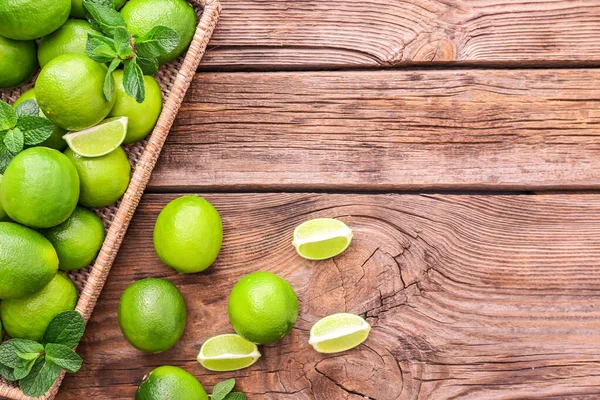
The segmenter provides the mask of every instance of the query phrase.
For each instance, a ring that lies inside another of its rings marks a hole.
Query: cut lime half
[[[371,327],[364,319],[357,315],[348,313],[338,313],[323,318],[315,323],[311,329],[309,343],[318,353],[335,353],[345,351],[353,348],[364,342],[368,337],[371,330]]]
[[[110,153],[121,145],[126,137],[128,121],[127,116],[107,119],[93,127],[82,131],[69,133],[63,136],[63,138],[74,152],[83,157],[99,157]]]
[[[246,368],[254,364],[261,356],[257,346],[236,334],[225,334],[212,337],[203,344],[197,357],[197,361],[205,368],[212,371],[232,371]]]
[[[293,239],[293,245],[300,256],[306,259],[313,260],[322,260],[334,257],[345,251],[349,246],[353,238],[353,232],[346,224],[339,220],[330,218],[319,218],[307,221],[301,224],[294,230]]]

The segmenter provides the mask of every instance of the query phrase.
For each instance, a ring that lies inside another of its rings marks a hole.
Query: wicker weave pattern
[[[134,168],[130,184],[121,201],[115,205],[95,210],[101,217],[107,230],[106,238],[94,265],[79,271],[73,271],[70,275],[80,294],[76,309],[82,314],[87,322],[92,313],[131,220],[144,191],[185,95],[217,23],[221,9],[219,0],[190,0],[199,15],[199,24],[187,54],[179,59],[161,67],[156,77],[160,85],[165,99],[162,112],[155,128],[147,140],[126,147],[130,162]],[[16,400],[34,400],[22,394],[18,387],[10,384],[0,378],[0,397]],[[29,83],[16,89],[0,90],[0,95],[3,100],[12,103],[26,90],[33,86],[34,78]],[[43,400],[51,400],[55,398],[64,377],[64,372],[47,394],[36,399]]]

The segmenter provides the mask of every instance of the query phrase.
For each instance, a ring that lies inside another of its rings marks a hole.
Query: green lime
[[[0,222],[3,221],[8,221],[9,219],[8,215],[7,215],[2,206],[1,201],[0,204]],[[1,183],[3,176],[4,175],[0,175],[0,185],[1,187]]]
[[[128,117],[117,117],[107,119],[95,126],[82,131],[70,133],[64,136],[64,138],[72,151],[83,157],[99,157],[107,154],[115,150],[123,143],[127,131],[128,121]]]
[[[53,245],[57,253],[59,260],[59,269],[67,271],[81,269],[91,264],[96,257],[103,243],[105,235],[104,227],[100,218],[92,211],[81,207],[77,207],[70,217],[64,222],[58,226],[41,231],[41,232]]]
[[[66,220],[76,207],[80,192],[79,178],[76,169],[66,156],[59,151],[43,147],[34,147],[25,150],[18,154],[10,163],[5,172],[0,190],[0,198],[3,208],[11,219],[22,224],[35,228],[47,228],[58,225]]]
[[[236,283],[229,296],[228,305],[229,318],[233,327],[238,334],[249,341],[260,344],[267,344],[279,340],[289,333],[294,326],[298,316],[298,300],[292,286],[282,278],[269,272],[255,272],[245,276]]]
[[[254,364],[261,356],[257,346],[236,334],[224,334],[209,338],[202,346],[196,360],[205,368],[212,371],[232,371],[246,368]]]
[[[159,62],[163,64],[171,61],[184,53],[192,41],[197,25],[197,15],[193,8],[184,0],[131,0],[120,10],[123,17],[131,34],[141,36],[147,33],[153,28],[157,26],[165,26],[174,30],[178,33],[180,40],[178,45],[172,52],[165,56],[159,57]]]
[[[29,79],[38,67],[35,42],[31,41],[19,41],[10,39],[0,36],[0,88],[10,88],[18,86]]]
[[[113,77],[115,82],[115,95],[116,99],[115,104],[109,115],[112,117],[123,116],[128,117],[127,135],[124,143],[129,144],[144,139],[153,129],[160,115],[162,108],[162,95],[160,87],[155,79],[151,76],[144,76],[145,92],[145,102],[139,103],[133,98],[126,94],[123,84],[123,70],[118,70],[113,73]]]
[[[63,25],[68,18],[71,8],[71,0],[4,0],[0,2],[0,35],[9,38],[17,40],[29,40],[36,39],[49,34]]]
[[[161,212],[156,221],[153,238],[155,250],[161,261],[180,273],[194,273],[202,271],[209,267],[216,259],[220,251],[223,237],[222,222],[218,212],[210,202],[198,196],[188,195],[171,201]]]
[[[129,184],[131,173],[131,168],[125,152],[120,146],[112,152],[104,156],[92,158],[82,157],[75,153],[70,149],[66,149],[65,153],[68,158],[75,166],[79,175],[81,183],[81,192],[79,203],[84,206],[94,208],[107,206],[118,200],[125,192]]]
[[[43,67],[53,59],[61,55],[69,53],[87,54],[86,47],[89,34],[101,35],[101,33],[93,29],[87,21],[72,19],[69,20],[57,30],[49,35],[42,38],[39,43],[38,48],[38,58],[40,66]]]
[[[84,54],[68,53],[59,56],[51,60],[41,71],[35,83],[36,96],[40,107],[47,117],[54,123],[67,130],[76,131],[88,128],[101,122],[108,114],[114,104],[115,96],[108,102],[104,96],[103,88],[107,67],[94,61]]]
[[[83,5],[82,6],[83,1],[81,0],[72,0],[71,16],[74,18],[84,19],[85,17],[85,11]],[[126,1],[127,0],[113,0],[114,2],[115,8],[118,10],[122,8]]]
[[[162,366],[153,370],[144,378],[135,395],[135,400],[208,400],[208,396],[199,381],[192,375],[186,371],[180,368],[172,366]]]
[[[67,145],[66,141],[62,137],[67,132],[63,129],[55,125],[54,129],[50,137],[43,142],[37,146],[47,147],[61,151],[65,149]],[[21,95],[12,106],[15,108],[23,102],[29,100],[34,100],[37,102],[35,95],[35,89],[32,88]],[[39,115],[45,118],[45,114],[40,110]]]
[[[353,232],[347,225],[337,219],[327,218],[319,218],[304,222],[295,229],[293,236],[293,244],[300,256],[306,259],[313,260],[321,260],[331,258],[340,254],[348,248],[353,238]]]
[[[183,296],[174,284],[164,279],[148,278],[136,282],[129,286],[122,294],[118,308],[118,319],[121,330],[126,339],[137,349],[148,352],[157,353],[165,351],[173,347],[180,339],[185,329],[187,312]]]
[[[27,296],[40,290],[53,279],[58,269],[58,257],[50,242],[39,233],[26,227],[10,222],[0,222],[0,299],[9,299]]]
[[[0,304],[0,317],[4,324],[4,328],[8,336],[12,338],[18,338],[39,341],[43,338],[44,333],[49,323],[60,313],[74,309],[77,302],[77,291],[71,279],[64,273],[60,272],[41,290],[29,296],[23,298],[3,300]]]
[[[317,352],[324,353],[335,353],[345,351],[353,348],[361,344],[368,338],[371,327],[364,319],[357,315],[348,313],[338,313],[323,318],[315,323],[311,329],[309,342]]]

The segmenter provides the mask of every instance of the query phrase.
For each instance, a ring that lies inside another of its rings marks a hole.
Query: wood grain
[[[358,72],[203,73],[196,76],[150,182],[151,191],[304,190],[372,190],[376,191],[469,189],[474,190],[515,190],[592,189],[600,187],[600,135],[599,126],[600,72],[592,69],[543,70],[362,71]]]
[[[597,63],[600,59],[600,4],[596,0],[328,0],[225,0],[222,18],[201,69],[263,69],[267,70],[357,67],[371,67],[421,64],[516,65],[572,65]]]
[[[158,262],[152,248],[152,230],[158,212],[175,194],[145,195],[79,349],[86,363],[75,376],[68,376],[58,398],[62,400],[97,399],[131,399],[141,376],[157,365],[174,364],[187,368],[209,388],[222,379],[234,377],[250,399],[330,400],[351,399],[571,399],[596,398],[600,390],[600,267],[600,195],[513,195],[491,196],[431,195],[219,194],[205,196],[222,212],[225,231],[224,247],[216,264],[206,273],[180,276]],[[193,361],[202,342],[213,335],[232,331],[227,319],[226,298],[235,281],[253,270],[269,270],[290,280],[301,301],[301,316],[292,334],[279,343],[262,348],[264,357],[252,368],[233,373],[210,374]],[[183,340],[174,349],[159,355],[141,354],[126,343],[119,331],[116,316],[117,302],[126,285],[147,276],[166,277],[178,285],[186,299],[190,316]],[[320,216],[339,217],[355,230],[355,240],[347,252],[331,261],[311,262],[298,258],[290,244],[293,228],[303,220]],[[374,329],[367,343],[354,350],[336,355],[318,355],[307,346],[309,327],[320,317],[338,311],[355,312],[367,317]]]

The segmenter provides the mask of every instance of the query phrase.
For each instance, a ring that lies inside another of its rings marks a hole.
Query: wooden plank
[[[600,134],[599,128],[600,71],[589,69],[548,70],[358,71],[351,72],[203,73],[196,76],[150,183],[150,190],[318,190],[445,190],[449,189],[498,190],[592,189],[600,187]]]
[[[222,379],[234,377],[250,399],[296,400],[385,399],[506,399],[595,398],[600,391],[600,310],[597,306],[600,289],[600,195],[508,195],[504,196],[292,194],[214,194],[206,196],[222,213],[226,237],[218,262],[205,273],[181,276],[159,263],[152,247],[152,233],[156,215],[175,194],[146,195],[133,222],[79,350],[85,361],[82,371],[66,378],[59,400],[97,399],[131,399],[142,376],[156,366],[169,363],[187,368],[209,388]],[[226,296],[237,279],[254,270],[268,270],[287,278],[298,293],[302,312],[294,332],[279,343],[262,348],[263,356],[254,367],[239,372],[214,374],[203,370],[194,360],[201,344],[210,336],[232,331],[227,318]],[[182,341],[174,349],[158,355],[142,354],[127,344],[119,331],[116,314],[119,295],[132,281],[151,276],[171,279],[182,291],[188,304],[189,322]],[[293,228],[303,220],[320,216],[339,217],[354,228],[355,240],[347,252],[333,260],[312,263],[298,257],[290,244]],[[340,311],[355,312],[367,317],[374,329],[366,344],[344,354],[318,355],[307,344],[309,327],[321,316]]]
[[[225,0],[223,4],[224,9],[219,26],[201,68],[216,69],[256,69],[275,70],[286,68],[294,69],[386,66],[421,64],[516,65],[570,65],[596,63],[600,60],[600,5],[597,0],[412,0],[408,1],[388,0],[305,0]]]

